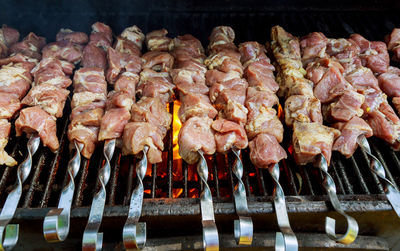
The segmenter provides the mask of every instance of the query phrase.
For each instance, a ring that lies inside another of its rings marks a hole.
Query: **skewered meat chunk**
[[[248,87],[248,84],[246,80],[238,78],[230,80],[221,83],[215,84],[210,88],[209,93],[210,101],[219,109],[223,108],[223,106],[229,101],[227,100],[232,100],[240,104],[244,105],[246,97],[246,91]]]
[[[89,43],[90,44],[94,45],[97,47],[101,48],[106,51],[108,47],[111,47],[112,41],[112,32],[111,28],[103,23],[99,22],[97,22],[92,25],[92,32],[90,36]]]
[[[279,85],[276,83],[275,78],[272,72],[276,69],[266,60],[260,60],[249,64],[245,69],[245,75],[250,87],[256,87],[262,90],[270,91],[270,92],[274,93],[279,90]]]
[[[357,140],[360,135],[365,135],[365,137],[371,137],[373,134],[371,127],[362,119],[356,116],[355,115],[352,119],[347,122],[340,122],[333,125],[336,129],[341,130],[341,135],[337,138],[334,144],[332,149],[341,153],[347,158],[351,157],[354,153],[357,148]]]
[[[157,128],[151,124],[147,122],[129,122],[125,127],[123,135],[123,146],[122,151],[123,155],[127,155],[131,154],[136,155],[143,151],[144,147],[146,144],[149,148],[147,155],[149,163],[158,163],[162,161],[162,151],[164,147],[162,140],[162,136],[158,132]]]
[[[348,90],[341,96],[336,100],[328,105],[323,106],[324,115],[324,119],[328,121],[348,121],[355,116],[360,117],[363,115],[363,110],[361,107],[365,101],[365,97],[361,94],[358,93],[353,90]]]
[[[127,53],[127,54],[140,56],[141,54],[141,50],[134,42],[120,36],[118,37],[117,37],[113,47],[114,47],[114,49],[122,53]]]
[[[376,41],[371,42],[367,40],[359,34],[352,34],[349,40],[351,40],[360,47],[360,52],[359,56],[363,65],[371,69],[375,73],[380,74],[386,72],[390,62],[390,60],[386,45],[384,42]]]
[[[93,102],[89,104],[73,108],[70,117],[71,120],[70,125],[75,126],[75,125],[94,126],[99,127],[100,125],[101,119],[104,113],[104,107],[105,103],[104,101],[102,102]]]
[[[17,95],[10,93],[6,93],[0,92],[0,119],[9,119],[11,118],[21,109],[22,105],[21,105],[19,97]]]
[[[81,65],[86,68],[87,67],[96,67],[105,70],[107,66],[106,55],[106,51],[98,47],[93,44],[87,44],[83,50]]]
[[[107,96],[106,109],[117,108],[123,108],[127,110],[128,111],[130,110],[133,103],[134,103],[134,99],[129,95],[129,93],[122,91],[110,91]]]
[[[38,106],[30,107],[22,109],[19,116],[15,123],[16,135],[21,136],[24,132],[29,135],[29,134],[36,133],[39,135],[44,146],[48,146],[54,153],[59,147],[59,142],[56,133],[56,122],[54,118],[49,114]]]
[[[160,97],[162,101],[166,103],[171,101],[172,96],[175,86],[172,82],[172,80],[168,72],[157,72],[150,69],[144,69],[140,74],[140,81],[137,86],[136,91],[140,96],[153,97]]]
[[[17,30],[7,26],[3,24],[1,28],[0,29],[0,58],[2,58],[8,56],[9,52],[9,47],[15,43],[18,42],[20,35],[20,34]]]
[[[400,76],[399,71],[400,69],[390,66],[387,72],[382,74],[377,78],[379,83],[379,86],[385,94],[386,94],[390,97],[400,97]]]
[[[142,56],[143,66],[143,68],[151,69],[158,72],[165,72],[169,71],[172,67],[174,63],[174,57],[170,54],[168,52],[156,51],[149,51]]]
[[[252,162],[256,167],[261,168],[267,168],[271,165],[278,163],[281,160],[287,158],[287,155],[284,149],[280,145],[274,136],[264,133],[262,133],[257,135],[254,139],[249,142],[250,154],[250,158]]]
[[[248,146],[248,142],[246,132],[242,126],[234,122],[224,119],[220,118],[212,122],[212,127],[216,132],[215,136],[216,148],[217,152],[224,153],[234,147],[238,149],[243,149]]]
[[[205,57],[204,53],[204,49],[202,46],[200,41],[196,38],[189,34],[187,34],[183,36],[179,36],[173,39],[170,44],[169,47],[171,54],[174,58],[176,63],[177,63],[185,61],[192,60],[196,61],[200,63],[203,63]]]
[[[141,30],[140,28],[135,25],[130,27],[123,29],[125,30],[121,33],[121,37],[126,39],[134,44],[139,50],[139,52],[142,48],[143,41],[145,40],[145,36]],[[139,55],[138,53],[130,53],[132,54]]]
[[[285,102],[285,121],[288,126],[292,127],[295,121],[304,122],[316,122],[322,124],[323,119],[322,118],[320,101],[316,98],[312,98],[304,95],[291,95]]]
[[[17,165],[17,161],[12,157],[4,150],[8,142],[8,138],[10,134],[11,127],[11,123],[6,119],[0,119],[0,165],[14,166]]]
[[[181,101],[181,105],[178,112],[178,115],[181,122],[184,123],[192,117],[208,117],[214,119],[218,112],[212,105],[209,98],[205,95],[201,94],[189,93],[190,94],[180,96]]]
[[[214,70],[208,70],[205,75],[206,82],[207,86],[212,86],[215,84],[224,83],[222,82],[228,81],[234,79],[239,79],[241,78],[240,73],[239,73],[235,71],[227,72],[229,73],[222,72],[218,70],[212,69]]]
[[[71,123],[68,128],[68,138],[70,142],[76,142],[84,145],[83,146],[81,153],[85,158],[90,159],[90,158],[94,151],[96,146],[99,127],[95,126],[86,126],[79,124],[74,126],[73,127]]]
[[[27,92],[29,90],[32,79],[30,72],[34,66],[34,63],[16,63],[18,64],[6,65],[2,66],[0,70],[0,92],[13,94],[18,96],[20,100]]]
[[[62,117],[65,102],[69,94],[69,91],[65,89],[57,87],[57,86],[49,84],[39,84],[41,85],[34,86],[25,97],[21,102],[22,104],[30,106],[38,106],[51,115],[57,117]]]
[[[35,33],[31,32],[20,42],[13,44],[10,48],[10,54],[13,54],[20,53],[30,58],[40,60],[41,56],[40,52],[43,47],[46,43],[46,39],[43,37],[37,36]]]
[[[210,155],[215,153],[216,149],[216,145],[214,137],[214,133],[211,127],[213,120],[207,117],[192,117],[185,122],[182,127],[180,131],[178,136],[179,152],[180,156],[189,164],[194,164],[199,161],[200,156],[197,151],[200,150],[204,152],[204,154]]]
[[[138,56],[126,53],[122,53],[110,47],[107,51],[107,56],[109,67],[106,74],[109,83],[113,83],[117,80],[121,73],[125,72],[129,72],[133,73],[138,74],[140,73],[142,64],[141,63],[141,58]]]
[[[205,83],[205,79],[202,77],[198,77],[202,75],[205,76],[201,72],[188,70],[184,69],[175,69],[171,71],[171,75],[173,82],[176,86],[176,87],[181,93],[186,94],[191,93],[208,94],[209,90]]]
[[[57,33],[56,37],[56,41],[69,41],[73,43],[84,45],[84,44],[88,43],[89,38],[88,37],[85,32],[77,32],[73,31],[70,29],[63,29],[63,28]]]
[[[313,32],[302,38],[301,39],[300,43],[302,58],[302,62],[304,66],[308,65],[310,63],[319,59],[320,58],[326,58],[326,49],[328,41],[328,40],[323,33],[319,32]]]
[[[134,101],[135,100],[136,86],[136,85],[139,81],[139,76],[136,74],[126,72],[122,74],[115,83],[114,86],[114,90],[117,91],[124,91],[124,92],[129,94],[129,95],[133,100]]]
[[[239,73],[241,77],[243,74],[243,67],[240,61],[240,56],[232,55],[232,53],[224,52],[220,52],[220,53],[212,55],[209,56],[204,62],[205,64],[210,70],[215,69],[227,73],[231,71],[235,71]]]
[[[83,52],[83,46],[81,45],[76,44],[69,41],[59,41],[57,42],[49,43],[43,48],[42,53],[43,58],[53,57],[58,59],[67,61],[71,63],[76,64],[80,62],[82,58]]]
[[[336,138],[340,135],[340,131],[336,129],[324,126],[320,124],[316,123],[306,123],[296,122],[293,126],[293,136],[292,141],[294,148],[294,157],[297,164],[303,165],[312,162],[319,154],[323,154],[327,161],[329,166],[332,150],[332,146]]]
[[[247,42],[240,44],[238,48],[241,55],[240,59],[242,63],[244,68],[247,68],[248,65],[254,62],[260,61],[264,61],[264,59],[267,63],[271,63],[269,58],[265,55],[266,51],[265,47],[257,42]]]
[[[326,53],[337,60],[344,68],[346,73],[353,71],[362,66],[361,60],[358,56],[360,49],[358,45],[352,40],[343,39],[343,38],[341,39],[329,39],[327,44]]]
[[[107,83],[104,76],[104,72],[102,69],[98,68],[92,68],[86,67],[88,68],[82,68],[76,71],[74,75],[73,83],[74,87],[74,91],[75,93],[86,92],[90,92],[94,93],[105,94],[107,90]]]
[[[168,51],[169,47],[169,45],[172,39],[166,36],[169,32],[165,29],[159,29],[161,30],[156,30],[146,34],[146,45],[149,51],[153,51],[157,50],[162,51]]]
[[[400,59],[400,30],[399,28],[395,28],[391,33],[391,34],[387,36],[385,40],[386,40],[387,46],[389,51],[393,52],[393,57],[391,58],[395,61],[399,61]]]
[[[150,97],[142,97],[142,99],[136,103],[132,105],[131,114],[131,120],[137,122],[148,122],[154,126],[158,128],[160,134],[164,137],[171,125],[172,120],[172,116],[167,110],[165,105],[160,98],[154,97],[156,98]]]
[[[73,69],[74,69],[74,65],[67,62],[63,63],[63,62],[57,59],[53,58],[43,58],[37,66],[30,72],[33,74],[35,81],[35,85],[47,84],[52,85],[59,88],[66,88],[72,84],[71,80],[66,74],[72,73]]]
[[[127,124],[130,117],[130,115],[129,111],[124,108],[113,108],[107,110],[101,120],[101,124],[99,133],[98,138],[99,142],[108,139],[115,139],[121,137],[122,134],[124,130],[125,125]]]

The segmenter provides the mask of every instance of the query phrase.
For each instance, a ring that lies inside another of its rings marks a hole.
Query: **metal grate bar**
[[[156,185],[157,169],[157,164],[153,164],[152,167],[152,173],[151,171],[152,179],[152,183],[151,181],[152,186],[150,187],[152,187],[151,192],[151,198],[155,198],[156,189]]]
[[[45,165],[47,154],[41,154],[37,164],[32,166],[35,168],[34,174],[31,181],[27,194],[26,194],[24,202],[22,207],[25,208],[30,207],[31,204],[33,199],[34,191],[35,190],[36,190],[39,185],[39,178],[40,174],[43,169]],[[42,151],[46,151],[48,149],[41,149]]]
[[[394,179],[389,169],[388,168],[384,159],[381,152],[380,151],[376,146],[375,144],[372,144],[372,148],[373,150],[376,154],[375,156],[379,159],[383,166],[385,170],[386,177],[392,182],[397,190],[398,190],[398,188]]]
[[[168,133],[168,158],[167,162],[168,174],[168,197],[171,198],[172,198],[173,177],[172,178],[173,158],[173,135],[173,131],[174,130],[170,129]],[[173,114],[174,107],[174,103],[170,101],[169,106],[169,110],[170,114]],[[174,128],[173,127],[173,120],[172,123],[171,128]]]
[[[335,181],[336,181],[338,185],[339,191],[338,193],[341,194],[339,193],[345,194],[347,193],[344,188],[343,184],[337,171],[336,165],[333,161],[332,164],[330,166],[330,171],[334,173]],[[340,162],[339,160],[338,162]]]
[[[110,192],[108,198],[108,202],[107,204],[112,206],[115,205],[115,200],[117,187],[118,177],[120,169],[121,154],[119,148],[117,148],[116,151],[114,163],[114,165],[112,165],[111,172],[111,178],[109,183],[110,188]]]
[[[183,176],[184,180],[184,197],[187,198],[188,196],[188,166],[186,162],[184,161],[182,161]]]
[[[337,164],[337,168],[342,177],[346,193],[349,194],[354,194],[353,187],[350,182],[348,177],[345,171],[345,168],[342,161],[337,161],[335,165]]]
[[[372,176],[373,180],[377,187],[379,193],[383,194],[384,192],[382,185],[379,181],[375,173],[369,168],[368,169],[369,171]],[[370,162],[368,157],[366,153],[365,152],[361,150],[362,154],[364,158],[364,160],[367,164],[368,168],[370,166]],[[352,156],[353,165],[357,165],[356,162]],[[359,176],[360,180],[363,180],[362,177],[363,176]],[[358,171],[358,168],[357,169]]]
[[[132,156],[128,156],[129,160],[129,164],[128,179],[126,190],[126,192],[123,204],[128,206],[130,198],[132,192],[133,182],[134,169],[135,169],[136,158]]]
[[[212,164],[214,179],[216,193],[216,197],[219,198],[220,198],[220,191],[218,175],[217,164],[217,154],[214,154],[212,158],[213,166]]]
[[[363,192],[364,193],[368,194],[370,193],[368,188],[364,180],[357,163],[353,155],[350,159],[350,160],[352,163],[353,170],[354,170],[356,175],[355,176],[359,182],[360,185]],[[376,174],[375,176],[373,175],[374,180],[377,185],[379,185],[379,183],[377,179]],[[367,162],[369,166],[369,160],[367,159],[364,160],[367,161]],[[364,156],[364,158],[366,158],[365,154]],[[364,154],[366,153],[362,153]]]

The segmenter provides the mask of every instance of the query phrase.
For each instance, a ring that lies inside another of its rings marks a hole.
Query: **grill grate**
[[[181,14],[173,16],[160,15],[153,19],[148,15],[140,21],[135,17],[130,17],[129,23],[136,23],[142,27],[145,32],[158,28],[160,23],[170,30],[171,36],[190,32],[202,39],[203,45],[207,44],[206,36],[214,26],[222,24],[230,25],[235,29],[237,36],[237,43],[249,40],[264,42],[269,39],[269,28],[278,23],[294,35],[305,35],[309,32],[318,30],[323,32],[329,37],[347,37],[351,31],[360,33],[370,39],[382,40],[384,35],[388,33],[400,19],[397,15],[385,13],[338,13],[334,12],[320,13],[283,13],[209,13]],[[144,220],[150,220],[149,232],[160,235],[166,225],[157,230],[150,227],[156,223],[150,221],[152,216],[198,216],[200,212],[197,199],[202,189],[195,167],[178,160],[173,161],[173,133],[170,129],[165,140],[166,149],[163,154],[164,163],[152,165],[144,179],[145,199],[143,209]],[[61,148],[55,155],[41,146],[33,160],[34,166],[33,171],[23,187],[23,193],[16,219],[33,219],[42,220],[48,208],[57,206],[61,190],[65,181],[67,170],[67,163],[70,157],[67,135],[68,119],[66,115],[57,122]],[[385,199],[383,188],[375,174],[369,168],[369,160],[364,152],[357,150],[353,157],[346,159],[338,153],[333,154],[329,172],[334,179],[344,209],[352,212],[373,211],[388,211],[392,209]],[[320,171],[310,165],[301,167],[295,165],[293,159],[289,158],[280,163],[281,175],[280,181],[286,195],[289,213],[327,212],[325,192],[321,184],[322,178]],[[123,221],[127,214],[130,194],[136,182],[135,165],[136,160],[132,156],[122,157],[120,149],[116,151],[112,160],[112,169],[110,181],[107,187],[107,199],[104,217],[112,219],[119,217]],[[272,197],[273,182],[267,171],[256,169],[250,162],[248,149],[241,152],[245,169],[243,178],[249,202],[249,209],[254,218],[255,227],[264,230],[260,222],[270,219],[271,227],[277,229],[273,214]],[[217,226],[226,229],[231,222],[225,226],[219,225],[217,221],[229,222],[219,216],[233,217],[234,211],[232,194],[235,178],[231,170],[234,159],[232,154],[224,155],[217,154],[206,157],[210,170],[209,184],[216,206]],[[101,149],[100,145],[90,161],[84,160],[75,181],[77,185],[73,203],[72,217],[87,218],[90,205],[97,186],[97,173],[103,160]],[[388,178],[396,185],[400,186],[400,154],[392,151],[381,139],[369,139],[373,154],[383,163]],[[16,168],[2,168],[0,172],[0,204],[4,202],[16,178]],[[20,162],[26,154],[26,139],[12,137],[8,146],[9,150]],[[313,228],[308,225],[304,226],[292,222],[293,228],[309,231]],[[313,220],[312,224],[319,225],[313,230],[323,228],[323,221]],[[194,221],[200,227],[200,219],[181,223],[186,226]],[[256,215],[272,214],[271,218],[261,219]],[[70,106],[68,101],[64,114],[69,114]],[[168,218],[166,222],[177,222],[176,218]],[[171,103],[169,108],[171,115],[175,106]],[[361,227],[360,231],[375,231]],[[191,228],[180,229],[183,234]],[[288,140],[289,133],[285,133],[285,140]],[[163,225],[164,219],[157,223]],[[288,142],[284,142],[287,151]]]

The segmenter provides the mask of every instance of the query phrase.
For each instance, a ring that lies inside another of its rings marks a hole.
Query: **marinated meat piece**
[[[135,25],[130,27],[123,29],[125,30],[121,33],[121,37],[126,39],[134,43],[139,50],[139,52],[142,48],[143,41],[145,40],[145,36],[141,30],[141,29]],[[136,54],[134,55],[138,55],[140,54]]]
[[[199,161],[200,155],[199,157],[198,150],[204,151],[202,152],[207,155],[211,155],[215,153],[216,149],[216,145],[214,137],[214,133],[211,127],[213,120],[207,117],[192,117],[184,123],[180,131],[178,136],[179,152],[180,156],[189,164],[194,164]]]
[[[348,90],[350,91],[345,91],[343,95],[339,97],[337,101],[333,102],[328,105],[327,110],[324,115],[327,121],[348,121],[355,116],[360,117],[363,115],[363,110],[361,107],[365,100],[364,96],[352,90]]]
[[[105,106],[106,100],[106,95],[102,93],[94,93],[86,91],[84,92],[75,93],[73,96],[71,104],[72,109],[76,108],[75,107],[87,105],[91,103],[96,102],[103,103]]]
[[[148,97],[144,97],[139,101],[132,105],[131,114],[131,121],[140,122],[148,122],[159,129],[159,133],[164,137],[171,125],[172,120],[172,116],[167,110],[165,105],[160,98],[156,98]]]
[[[59,147],[59,142],[56,133],[56,122],[54,118],[38,106],[35,106],[22,109],[18,118],[15,123],[16,135],[21,136],[24,132],[29,135],[30,134],[37,133],[40,137],[41,141],[44,146],[48,146],[54,153]]]
[[[114,90],[117,91],[123,91],[129,94],[129,95],[135,102],[136,85],[139,81],[139,76],[136,74],[126,72],[122,74],[115,83],[114,86]]]
[[[104,76],[104,72],[102,69],[98,68],[81,68],[75,72],[73,81],[74,85],[74,93],[86,92],[90,92],[102,94],[106,95],[105,94],[107,90],[107,83]]]
[[[265,60],[259,60],[259,61],[249,64],[247,68],[245,70],[245,75],[250,87],[256,87],[260,89],[260,90],[264,90],[269,91],[274,93],[278,91],[279,87],[280,86],[276,83],[275,78],[273,74],[274,67]]]
[[[41,56],[40,51],[46,43],[46,39],[43,37],[38,36],[35,34],[31,32],[20,42],[13,44],[10,48],[10,54],[13,54],[20,53],[30,58],[40,60]]]
[[[267,168],[270,166],[280,162],[280,160],[288,158],[285,151],[282,147],[278,142],[275,137],[270,135],[266,133],[262,133],[257,135],[253,140],[249,142],[250,154],[250,158],[252,162],[256,167],[261,168]]]
[[[21,108],[22,107],[18,96],[11,93],[8,93],[0,92],[0,122],[4,119],[9,119],[13,117]]]
[[[14,166],[17,165],[17,161],[13,158],[4,150],[8,142],[8,140],[10,133],[11,128],[11,124],[8,120],[4,119],[0,119],[0,165]]]
[[[56,37],[56,41],[69,41],[73,43],[84,45],[84,44],[88,43],[89,38],[88,37],[85,32],[75,32],[70,29],[66,29],[62,28],[57,34]]]
[[[170,44],[169,47],[171,53],[174,57],[176,61],[180,61],[193,60],[199,61],[201,64],[204,59],[204,48],[203,48],[201,43],[198,39],[193,36],[189,34],[186,34],[182,36],[179,36],[173,39]]]
[[[248,111],[245,106],[231,99],[229,99],[226,104],[220,112],[219,112],[218,116],[224,118],[228,120],[233,121],[242,125],[246,123],[247,119],[247,115]]]
[[[398,114],[400,113],[400,97],[396,97],[392,99],[392,103],[396,110],[397,110]]]
[[[44,58],[48,58],[52,57],[58,59],[67,61],[71,63],[76,64],[80,62],[82,58],[83,54],[83,46],[73,43],[69,41],[60,41],[56,42],[50,43],[45,46],[42,51],[42,57]]]
[[[198,73],[198,77],[204,79],[204,74],[208,71],[204,64],[198,62],[192,59],[190,59],[188,60],[175,62],[175,68],[178,69],[193,71]]]
[[[209,50],[212,50],[213,48],[214,47],[221,44],[232,44],[235,38],[235,33],[233,29],[231,27],[227,26],[218,26],[213,29],[211,34],[210,37]]]
[[[8,47],[18,42],[20,35],[20,33],[15,29],[11,27],[7,27],[7,26],[3,24],[1,29],[0,30],[0,43],[2,43],[6,45]]]
[[[83,106],[75,107],[72,111],[70,117],[71,122],[70,123],[71,126],[81,125],[88,126],[100,127],[102,117],[104,113],[104,101],[103,103],[99,102],[94,102]]]
[[[133,100],[129,94],[129,93],[122,91],[112,91],[108,93],[107,97],[106,108],[107,110],[111,108],[123,108],[127,110],[128,111],[130,110],[133,103],[134,103],[134,98]]]
[[[117,80],[121,73],[125,72],[129,72],[133,73],[138,74],[140,73],[142,64],[141,59],[141,58],[135,55],[124,53],[119,52],[111,48],[108,48],[107,53],[107,57],[109,65],[106,76],[107,76],[107,80],[111,83],[113,83]]]
[[[315,61],[320,58],[326,58],[327,56],[325,51],[327,46],[328,40],[323,33],[319,32],[313,32],[302,38],[301,39],[300,44],[302,56],[302,62],[305,67],[308,63]]]
[[[100,68],[104,70],[107,68],[107,63],[106,59],[107,53],[102,49],[92,44],[87,44],[89,45],[86,45],[83,51],[83,54],[81,64],[84,67],[95,67]]]
[[[336,138],[340,135],[340,131],[333,128],[327,127],[317,123],[306,123],[296,122],[293,126],[293,136],[292,141],[294,148],[294,158],[297,164],[302,165],[309,163],[314,161],[319,154],[323,154],[327,161],[329,166],[332,150],[332,146]]]
[[[103,23],[97,22],[96,23],[92,25],[92,32],[90,36],[89,43],[106,51],[108,49],[107,48],[111,47],[112,39],[112,32],[111,28]]]
[[[239,53],[239,57],[233,57],[233,55],[225,54],[227,52],[221,52],[219,53],[211,56],[207,58],[204,62],[205,64],[210,70],[215,69],[227,73],[231,71],[235,71],[239,73],[241,77],[243,74],[243,67],[240,61],[240,55]]]
[[[329,39],[328,42],[326,52],[329,55],[335,58],[339,62],[341,63],[344,68],[346,73],[353,71],[361,66],[361,61],[359,57],[360,49],[358,45],[354,41],[350,40],[342,39]]]
[[[205,83],[205,79],[203,74],[202,76],[201,73],[197,71],[193,71],[184,69],[174,69],[170,71],[173,82],[176,86],[178,90],[184,94],[187,94],[193,92],[193,93],[208,94],[209,90]]]
[[[395,61],[399,61],[400,59],[400,30],[399,28],[395,28],[389,36],[385,39],[387,44],[388,50],[389,50],[394,53],[392,59]]]
[[[222,108],[226,103],[227,105],[228,100],[232,100],[240,104],[244,105],[246,97],[246,93],[248,85],[246,80],[242,79],[233,79],[221,83],[215,84],[210,88],[209,93],[210,100],[218,109]]]
[[[285,115],[285,121],[287,125],[291,127],[295,121],[302,122],[315,122],[321,124],[323,120],[321,112],[321,105],[319,100],[315,98],[311,98],[303,95],[291,95],[285,102],[285,109],[284,107]]]
[[[62,117],[64,108],[65,102],[69,94],[68,90],[55,86],[51,84],[40,84],[32,88],[21,102],[23,104],[29,106],[38,106],[45,111],[51,115],[57,117]]]
[[[107,110],[101,120],[101,124],[100,129],[98,136],[98,140],[101,141],[108,139],[115,139],[120,138],[124,130],[125,125],[127,124],[130,118],[130,114],[129,111],[124,108],[113,108]]]
[[[140,56],[141,54],[141,49],[133,42],[125,38],[118,36],[120,37],[117,37],[113,46],[115,50],[121,53],[127,53],[127,54]]]
[[[179,118],[182,122],[182,123],[186,122],[189,118],[194,117],[208,117],[212,119],[217,115],[217,111],[212,105],[209,99],[206,95],[201,94],[189,93],[190,94],[180,96],[181,104],[178,113]]]
[[[166,29],[162,29],[160,30],[156,30],[146,34],[146,45],[149,51],[159,50],[160,51],[168,51],[169,49],[169,45],[172,39],[165,36],[169,33]]]
[[[149,147],[148,154],[147,152],[148,162],[153,164],[158,163],[162,161],[162,151],[164,147],[163,144],[161,135],[158,134],[156,127],[147,122],[130,122],[125,126],[123,136],[123,146],[122,151],[123,155],[133,154],[134,155],[141,153],[146,145]]]
[[[63,64],[60,60],[53,58],[43,58],[40,62],[31,72],[33,74],[35,81],[35,85],[49,84],[60,88],[66,88],[72,84],[71,80],[66,74],[72,72],[74,66],[69,63],[63,65]]]
[[[271,46],[274,51],[274,55],[276,59],[292,59],[297,61],[301,61],[300,47],[298,39],[289,33],[285,31],[282,27],[278,26],[274,26],[271,30],[271,41],[272,39]]]
[[[151,69],[158,72],[165,72],[169,71],[172,67],[174,63],[174,57],[170,54],[168,52],[156,51],[152,51],[145,53],[142,57],[143,64],[143,68]]]
[[[241,77],[239,73],[235,71],[232,71],[227,73],[219,71],[220,70],[208,70],[205,74],[205,78],[207,86],[212,86],[215,84],[221,83],[227,81],[234,79],[240,79]],[[203,77],[204,79],[204,74],[202,74]]]
[[[29,73],[32,68],[30,64],[19,63],[17,64],[9,65],[5,65],[1,67],[0,72],[0,92],[13,94],[18,96],[19,99],[23,97],[27,92],[29,90],[32,79],[31,74]]]
[[[371,42],[367,40],[359,34],[353,34],[350,36],[350,40],[351,40],[360,47],[360,58],[363,65],[371,69],[375,73],[380,74],[386,72],[390,62],[390,60],[386,45],[385,43],[375,41]]]
[[[70,144],[74,144],[74,140],[78,143],[83,144],[83,149],[82,147],[81,153],[86,159],[90,159],[95,149],[97,142],[97,137],[99,129],[98,127],[86,126],[80,125],[72,126],[72,124],[70,124],[68,128],[68,138],[70,142]]]
[[[379,85],[383,92],[390,97],[400,97],[400,78],[399,74],[396,74],[397,70],[390,66],[387,72],[382,74],[377,78],[379,83]]]
[[[238,149],[243,149],[248,146],[248,142],[246,132],[242,126],[234,122],[224,119],[218,119],[212,122],[212,127],[216,132],[215,136],[216,148],[217,152],[224,153],[228,151],[234,147]]]
[[[239,45],[239,51],[241,55],[241,61],[245,69],[250,63],[255,62],[261,60],[266,60],[269,64],[270,62],[269,58],[265,55],[266,51],[265,47],[257,42],[246,42]]]
[[[140,74],[140,81],[136,89],[137,93],[141,96],[152,97],[160,97],[165,103],[171,101],[171,100],[175,86],[172,82],[172,80],[167,72],[162,72],[158,73],[150,69],[144,69]]]
[[[371,137],[373,134],[371,127],[362,119],[358,117],[354,117],[346,123],[337,123],[332,126],[341,131],[341,135],[337,138],[333,146],[332,150],[338,151],[342,154],[347,158],[352,156],[356,150],[358,145],[357,138],[361,135],[365,135],[365,137]]]

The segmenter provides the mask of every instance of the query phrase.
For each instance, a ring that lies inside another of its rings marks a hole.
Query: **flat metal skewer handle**
[[[93,199],[88,221],[83,235],[82,246],[82,250],[101,250],[103,242],[103,233],[98,233],[102,220],[106,198],[106,186],[109,180],[111,171],[111,166],[110,162],[114,154],[116,140],[112,139],[105,142],[103,150],[103,154],[105,158],[105,162],[103,167],[99,170],[98,179],[101,185],[99,189],[95,195]]]
[[[331,239],[343,244],[349,244],[353,242],[356,238],[358,234],[359,229],[358,224],[355,219],[345,213],[341,208],[336,192],[336,187],[333,178],[329,175],[328,170],[328,166],[326,158],[320,153],[320,160],[319,167],[323,173],[324,177],[323,185],[327,192],[331,203],[335,210],[337,212],[341,215],[346,218],[347,224],[347,229],[345,234],[341,237],[337,236],[335,228],[335,219],[326,216],[325,226],[325,230],[327,234]]]
[[[281,231],[276,233],[276,237],[275,250],[298,251],[298,242],[296,236],[291,228],[286,207],[284,192],[279,182],[280,171],[278,162],[276,164],[268,168],[268,170],[273,179],[275,183],[275,186],[273,194],[274,202],[274,206],[276,213],[278,225]]]
[[[219,250],[219,240],[217,228],[215,223],[214,212],[212,197],[211,191],[207,183],[208,177],[208,167],[203,153],[201,150],[197,150],[200,156],[200,160],[197,165],[197,171],[201,180],[203,184],[203,190],[200,196],[200,203],[202,220],[203,230],[203,248],[208,251]]]
[[[234,220],[234,233],[235,239],[238,245],[251,245],[253,238],[253,223],[251,218],[249,215],[245,188],[244,184],[242,180],[243,172],[243,164],[240,157],[240,150],[232,147],[232,152],[234,153],[236,158],[232,168],[232,170],[238,181],[234,189],[233,193],[235,205],[236,212],[239,218],[238,220]]]
[[[147,154],[149,147],[145,146],[143,150],[143,157],[136,165],[137,180],[137,184],[131,195],[128,217],[123,229],[123,239],[124,245],[127,250],[135,250],[140,249],[144,247],[146,242],[146,222],[138,222],[141,215],[143,200],[144,192],[143,179],[146,173],[147,169],[148,162],[147,158]]]
[[[70,226],[70,214],[72,202],[75,186],[74,179],[80,168],[81,160],[81,155],[80,153],[84,145],[75,141],[74,142],[76,152],[73,158],[69,161],[68,166],[68,174],[69,178],[66,185],[62,190],[59,202],[57,209],[53,209],[48,212],[44,220],[43,225],[43,233],[45,238],[47,242],[55,242],[64,241],[67,237],[69,232]]]
[[[22,192],[22,185],[29,175],[31,171],[32,165],[32,157],[36,152],[40,144],[40,137],[36,134],[30,136],[27,146],[28,150],[28,155],[26,159],[19,165],[17,172],[17,179],[12,190],[9,194],[4,205],[0,215],[0,237],[1,243],[0,250],[11,250],[16,244],[18,240],[19,230],[19,224],[8,224],[13,218],[21,196]]]
[[[383,181],[384,189],[386,196],[388,199],[397,215],[400,217],[400,193],[396,188],[396,187],[391,181],[386,178],[386,176],[384,168],[382,164],[371,152],[371,150],[368,142],[365,136],[364,135],[360,135],[357,140],[357,141],[359,145],[365,153],[369,156],[370,160],[370,167],[373,172]]]

